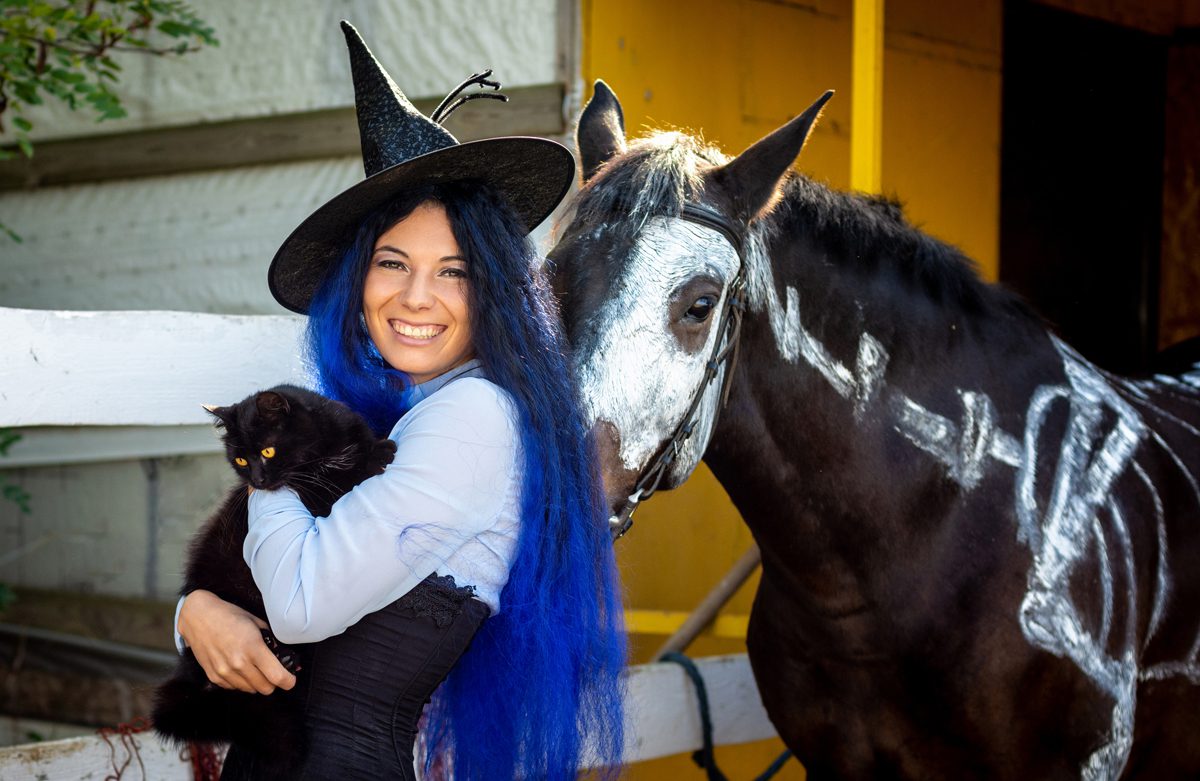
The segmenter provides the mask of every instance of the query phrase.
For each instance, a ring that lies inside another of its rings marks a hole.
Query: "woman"
[[[612,554],[593,455],[569,373],[552,300],[526,236],[562,199],[575,168],[567,150],[545,139],[501,138],[462,144],[406,101],[349,25],[343,24],[350,52],[367,179],[318,209],[283,244],[268,273],[272,293],[286,307],[309,315],[309,346],[324,392],[350,405],[399,444],[396,459],[384,474],[366,481],[336,504],[329,518],[314,519],[290,490],[254,493],[244,553],[264,597],[272,630],[283,643],[319,642],[308,679],[309,777],[411,777],[414,730],[426,697],[434,696],[424,737],[426,770],[450,771],[459,779],[574,778],[584,749],[615,766],[623,743],[619,679],[625,648]],[[257,620],[205,591],[181,599],[176,628],[215,684],[265,693],[296,684],[262,642]],[[253,761],[233,749],[226,774],[253,777]],[[447,99],[432,116],[438,121],[468,98]],[[481,75],[467,82],[496,86]]]

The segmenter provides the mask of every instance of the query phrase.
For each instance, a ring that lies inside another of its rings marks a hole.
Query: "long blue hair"
[[[623,742],[622,673],[626,660],[626,645],[617,575],[593,444],[586,430],[555,303],[530,242],[505,202],[483,184],[461,183],[409,191],[363,222],[340,263],[331,268],[309,307],[308,346],[324,392],[362,413],[378,433],[386,433],[405,410],[404,393],[409,378],[387,365],[371,343],[361,318],[363,282],[377,237],[424,202],[434,201],[444,206],[460,249],[466,258],[473,348],[489,379],[510,393],[518,417],[524,482],[520,507],[521,525],[509,579],[500,596],[500,613],[487,619],[430,704],[425,735],[425,770],[450,768],[457,779],[575,779],[581,762],[590,756],[613,772],[619,767]]]

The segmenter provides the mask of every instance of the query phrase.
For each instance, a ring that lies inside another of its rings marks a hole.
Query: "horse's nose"
[[[614,424],[605,420],[600,420],[592,427],[592,434],[596,443],[605,493],[609,509],[615,512],[622,506],[626,499],[632,492],[637,479],[637,471],[626,468],[620,456],[620,433]]]

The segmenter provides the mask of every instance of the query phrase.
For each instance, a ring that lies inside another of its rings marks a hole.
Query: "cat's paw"
[[[381,439],[374,442],[371,453],[370,460],[371,465],[375,468],[376,473],[382,473],[387,465],[391,463],[397,450],[397,446],[395,442],[389,439]]]

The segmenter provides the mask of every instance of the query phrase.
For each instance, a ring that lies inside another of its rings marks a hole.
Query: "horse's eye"
[[[276,453],[276,449],[273,446],[262,449],[261,453],[263,457],[269,459],[274,457]]]
[[[248,465],[248,461],[244,458],[240,457],[236,457],[234,460],[237,465],[244,467]]]
[[[686,319],[696,322],[702,322],[708,318],[716,304],[714,297],[706,295],[701,297],[694,302],[684,315]]]

